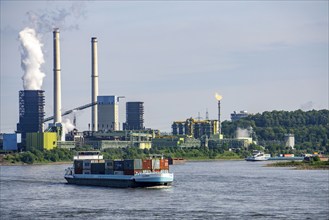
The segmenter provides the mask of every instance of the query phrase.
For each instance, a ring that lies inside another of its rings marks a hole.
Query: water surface
[[[212,162],[189,162],[183,165],[171,166],[171,171],[175,173],[175,180],[172,187],[164,189],[122,189],[68,185],[63,177],[64,171],[68,165],[5,166],[0,167],[1,171],[0,190],[0,211],[1,219],[131,219],[329,219],[329,170],[295,170],[290,168],[264,167],[265,162],[256,163],[243,161],[214,161]]]

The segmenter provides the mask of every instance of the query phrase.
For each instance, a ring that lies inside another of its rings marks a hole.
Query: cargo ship
[[[169,186],[172,184],[174,178],[174,174],[169,172],[169,168],[168,159],[161,158],[139,159],[128,159],[104,160],[100,152],[91,151],[89,152],[78,152],[77,156],[74,157],[73,167],[67,168],[64,177],[67,180],[68,184],[95,186],[101,186],[123,188],[150,187]]]

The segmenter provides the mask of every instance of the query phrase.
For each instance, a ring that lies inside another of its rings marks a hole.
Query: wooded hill
[[[317,110],[307,111],[298,110],[294,111],[277,111],[258,113],[239,120],[234,122],[226,121],[222,122],[222,132],[225,137],[232,138],[236,137],[237,133],[237,128],[246,129],[249,131],[251,136],[261,144],[266,145],[265,147],[269,148],[282,147],[282,142],[283,144],[285,134],[294,134],[295,140],[295,146],[297,150],[305,150],[324,151],[329,152],[329,110]]]

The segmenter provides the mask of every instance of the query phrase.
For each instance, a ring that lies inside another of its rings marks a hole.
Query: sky
[[[223,96],[221,103],[221,120],[230,120],[230,114],[234,111],[245,110],[252,114],[275,110],[293,111],[297,110],[328,109],[328,50],[328,1],[83,1],[8,1],[0,0],[1,43],[0,120],[0,133],[11,133],[15,131],[19,118],[18,94],[23,88],[21,60],[22,47],[19,38],[19,33],[27,27],[35,29],[37,36],[40,41],[44,61],[39,68],[45,75],[41,88],[45,93],[45,105],[46,117],[53,115],[53,59],[52,30],[57,26],[60,30],[62,97],[62,112],[91,102],[91,37],[98,37],[99,95],[109,95],[126,96],[119,102],[120,123],[125,122],[125,101],[144,101],[144,124],[146,128],[158,129],[163,132],[171,132],[172,121],[201,117],[205,119],[207,110],[210,119],[217,119],[217,102],[215,98],[216,92]],[[78,131],[88,130],[88,124],[91,120],[91,108],[76,113]],[[73,114],[65,117],[72,120]]]

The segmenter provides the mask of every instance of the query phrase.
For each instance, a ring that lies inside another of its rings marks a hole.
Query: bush
[[[224,153],[217,155],[217,157],[215,158],[220,159],[238,159],[240,158],[239,155],[233,152],[227,151],[224,152]]]
[[[59,161],[60,159],[59,154],[58,156],[57,152],[51,152],[49,159],[50,161],[55,162]]]
[[[9,154],[7,155],[3,158],[9,162],[14,163],[15,161],[15,156],[11,154]]]
[[[29,152],[25,152],[20,155],[20,160],[25,163],[29,164],[33,164],[35,160],[35,155],[33,153]]]
[[[316,157],[312,157],[312,161],[316,162],[319,161],[320,161],[320,160],[319,156],[314,156]]]
[[[35,155],[36,161],[40,161],[40,162],[44,161],[44,153],[41,151],[37,149],[33,149],[32,148],[31,153]]]

